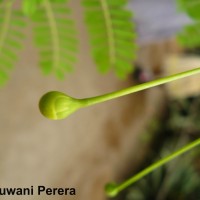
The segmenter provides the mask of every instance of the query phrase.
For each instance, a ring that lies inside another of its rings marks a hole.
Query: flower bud
[[[62,119],[66,117],[74,112],[81,107],[81,105],[78,99],[75,99],[60,92],[55,91],[51,91],[42,96],[41,100],[40,98],[39,106],[40,112],[46,117],[53,120],[57,120]]]

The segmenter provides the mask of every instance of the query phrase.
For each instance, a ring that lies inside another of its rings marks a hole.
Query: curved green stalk
[[[189,70],[184,72],[169,76],[155,80],[138,85],[127,88],[117,91],[103,95],[95,97],[84,99],[83,98],[84,103],[88,106],[106,101],[133,93],[147,89],[153,87],[166,83],[190,76],[200,72],[200,68],[196,68],[196,69]]]
[[[45,117],[56,120],[65,118],[80,108],[86,107],[89,106],[119,97],[136,92],[163,84],[189,76],[196,74],[200,72],[200,68],[196,68],[196,69],[189,70],[184,72],[169,76],[155,80],[149,82],[134,86],[124,89],[110,93],[94,97],[82,99],[76,99],[62,93],[54,91],[53,92],[49,92],[42,97],[40,101],[39,106],[41,112]],[[64,114],[63,115],[62,110],[64,110]]]
[[[200,145],[200,139],[198,139],[194,141],[187,145],[186,145],[168,156],[156,162],[143,170],[129,179],[122,183],[118,185],[117,185],[113,183],[107,184],[105,188],[106,193],[109,197],[113,197],[115,196],[121,191],[128,187],[132,184],[144,177],[146,175],[150,173],[161,166],[177,157],[178,156],[186,152],[199,145]]]

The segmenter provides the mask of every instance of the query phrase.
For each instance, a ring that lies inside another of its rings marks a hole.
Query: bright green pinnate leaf
[[[73,20],[71,20],[69,15],[70,13],[70,9],[66,3],[66,0],[55,0],[57,1],[49,0],[43,0],[41,4],[39,9],[32,15],[32,19],[34,22],[34,41],[36,45],[39,50],[40,61],[39,61],[42,71],[46,74],[52,73],[59,79],[64,79],[66,72],[70,72],[76,61],[76,54],[78,50],[78,39],[77,39],[75,26]]]
[[[6,84],[5,83],[9,77],[10,70],[12,69],[14,65],[18,58],[17,52],[21,49],[24,36],[22,33],[24,27],[26,23],[24,22],[23,15],[18,11],[14,11],[12,1],[8,2],[10,3],[4,4],[4,5],[0,10],[0,61],[1,59],[0,66],[0,86],[4,84]]]
[[[126,0],[82,0],[82,3],[85,9],[85,20],[90,37],[90,41],[92,50],[91,51],[94,59],[100,72],[106,73],[109,69],[113,69],[119,78],[125,78],[134,69],[132,65],[135,58],[135,53],[136,49],[134,43],[135,37],[134,33],[134,29],[132,19],[132,13],[125,9],[125,6],[127,2]],[[123,69],[120,63],[124,63]],[[129,42],[123,42],[127,40]],[[117,50],[121,48],[121,51]]]

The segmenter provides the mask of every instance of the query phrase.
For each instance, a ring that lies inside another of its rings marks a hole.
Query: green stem
[[[105,23],[107,32],[107,36],[108,42],[109,52],[110,64],[112,65],[114,64],[116,59],[115,50],[114,31],[113,33],[113,29],[114,30],[112,26],[113,26],[112,23],[111,17],[110,10],[108,3],[106,0],[100,0],[101,8],[102,6],[103,14],[105,19]]]
[[[200,68],[197,68],[190,70],[180,73],[162,78],[148,82],[138,85],[134,86],[124,89],[110,93],[94,97],[83,99],[80,100],[83,101],[84,105],[84,106],[88,106],[92,105],[109,100],[122,96],[132,93],[133,93],[146,89],[153,87],[169,82],[190,76],[196,74],[200,72]]]
[[[108,184],[106,187],[106,192],[108,196],[112,197],[116,196],[119,192],[123,190],[132,184],[139,180],[146,175],[153,171],[159,167],[172,160],[178,156],[186,152],[199,145],[200,145],[200,138],[196,140],[178,150],[166,157],[160,160],[146,168],[140,172],[124,182],[118,185],[112,184]]]

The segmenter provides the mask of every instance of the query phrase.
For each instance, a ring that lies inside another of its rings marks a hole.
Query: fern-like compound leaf
[[[18,56],[17,55],[18,51],[21,49],[24,36],[22,32],[25,25],[26,24],[23,17],[22,13],[13,10],[11,2],[0,7],[0,86],[5,84],[9,77],[9,74],[14,65],[17,60]]]
[[[132,65],[135,57],[135,46],[134,41],[135,37],[133,24],[132,19],[132,13],[125,9],[124,5],[125,6],[127,2],[126,0],[82,0],[85,10],[85,19],[88,30],[90,36],[90,40],[92,48],[92,53],[98,67],[101,72],[107,72],[111,68],[113,68],[118,77],[125,78],[133,69]]]
[[[194,23],[185,26],[182,32],[178,35],[178,39],[182,45],[186,46],[187,47],[196,47],[200,45],[200,36],[199,38],[200,32],[200,21],[199,23],[200,17],[200,0],[177,0],[178,5],[180,9],[186,13],[190,18],[194,20]]]
[[[78,41],[76,35],[76,30],[74,25],[74,21],[69,18],[70,10],[67,4],[67,0],[43,0],[41,5],[32,17],[32,19],[34,22],[34,39],[35,43],[38,48],[40,57],[40,65],[44,74],[54,73],[59,79],[63,79],[66,72],[70,72],[73,68],[76,61],[76,55],[78,48]]]

